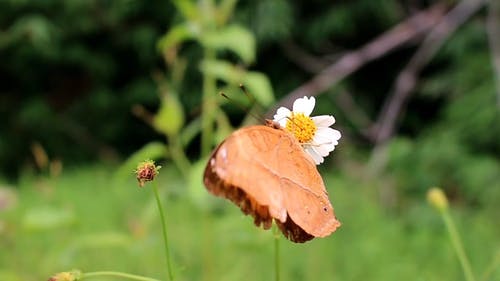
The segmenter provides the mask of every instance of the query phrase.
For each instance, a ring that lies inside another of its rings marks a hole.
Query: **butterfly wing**
[[[240,207],[244,213],[252,215],[257,226],[262,225],[266,230],[270,227],[274,218],[286,237],[295,242],[304,242],[315,237],[324,237],[332,232],[341,224],[336,220],[323,183],[314,163],[294,138],[285,131],[265,126],[252,126],[238,130],[232,134],[214,150],[205,170],[204,181],[206,188],[215,195],[227,198]]]

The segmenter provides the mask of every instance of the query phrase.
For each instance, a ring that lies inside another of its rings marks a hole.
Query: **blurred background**
[[[138,162],[150,157],[163,165],[158,179],[164,195],[177,280],[270,280],[273,275],[273,233],[253,227],[252,221],[229,202],[210,196],[202,185],[203,170],[211,150],[231,132],[244,125],[262,123],[255,116],[271,117],[278,106],[289,106],[298,97],[315,96],[318,102],[313,115],[332,114],[337,119],[334,128],[342,132],[340,143],[320,168],[342,228],[327,238],[297,245],[282,239],[283,280],[467,280],[439,213],[426,202],[426,191],[433,186],[440,186],[448,197],[451,215],[459,231],[475,280],[500,280],[500,1],[464,0],[460,1],[372,0],[339,1],[233,0],[118,1],[0,0],[0,280],[45,280],[56,272],[77,268],[87,271],[118,269],[157,278],[165,277],[159,223],[150,189],[138,189],[133,171]],[[246,96],[238,86],[243,83],[251,96]],[[223,91],[231,100],[219,96]]]

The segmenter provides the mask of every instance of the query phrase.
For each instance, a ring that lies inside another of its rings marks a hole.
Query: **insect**
[[[325,237],[332,233],[341,225],[336,218],[323,181],[312,158],[308,155],[294,135],[282,128],[278,123],[268,120],[266,126],[260,125],[245,127],[234,132],[221,143],[213,152],[206,166],[204,174],[204,183],[209,192],[215,195],[229,199],[238,206],[244,213],[253,217],[255,225],[268,229],[272,226],[273,219],[285,237],[294,242],[301,243],[308,241],[316,237]]]

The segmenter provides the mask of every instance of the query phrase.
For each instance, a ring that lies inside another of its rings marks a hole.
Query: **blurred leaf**
[[[247,72],[244,77],[243,83],[248,89],[251,95],[253,95],[262,105],[269,106],[274,102],[274,96],[272,87],[271,83],[266,75],[262,73],[258,72]]]
[[[221,50],[230,50],[239,56],[246,64],[250,64],[255,60],[256,48],[255,38],[249,30],[243,27],[236,25],[231,25],[209,33],[203,35],[202,40],[203,45],[207,48],[213,48]]]
[[[164,52],[171,48],[181,44],[185,41],[196,38],[200,32],[199,27],[196,25],[189,23],[183,23],[173,27],[164,35],[159,39],[158,43],[158,47],[160,51]]]
[[[234,10],[234,8],[237,1],[238,0],[222,0],[219,5],[218,9],[218,13],[216,15],[218,24],[223,26],[232,15]]]
[[[192,120],[188,125],[184,127],[180,134],[180,138],[182,146],[185,147],[188,145],[201,130],[201,119],[199,118],[195,118],[197,119]]]
[[[184,124],[185,121],[183,107],[176,95],[169,94],[163,96],[160,109],[154,117],[153,124],[156,130],[164,134],[169,136],[173,136],[177,135]]]
[[[134,171],[139,163],[147,159],[155,160],[161,158],[165,157],[167,154],[167,148],[165,144],[160,142],[150,142],[132,154],[117,170],[114,176],[115,180],[124,180],[133,176]]]
[[[228,117],[223,111],[219,111],[216,118],[217,124],[217,128],[215,138],[215,145],[219,144],[220,143],[225,139],[233,132],[234,128],[232,127]]]
[[[211,75],[229,84],[236,84],[240,83],[243,76],[244,70],[236,67],[230,63],[220,60],[206,60],[201,63],[201,71],[207,75]]]
[[[196,1],[188,0],[173,0],[172,2],[176,7],[177,9],[187,20],[192,21],[196,21],[200,19],[200,14],[198,8],[195,3],[196,3]]]
[[[75,217],[73,213],[69,210],[61,208],[50,206],[41,206],[37,207],[34,207],[28,210],[24,216],[22,222],[23,226],[27,229],[32,230],[42,230],[56,228],[60,228],[69,225],[75,221]]]
[[[266,1],[257,1],[254,14],[252,12],[252,28],[260,42],[276,41],[285,39],[290,36],[291,30],[292,32],[294,19],[293,17],[292,2],[284,0],[268,0]]]
[[[51,42],[54,28],[52,24],[46,17],[39,15],[26,15],[18,19],[10,28],[8,32],[11,37],[11,41],[14,41],[26,39],[33,44],[36,48],[41,48],[46,49]]]
[[[205,74],[209,74],[229,84],[237,85],[241,83],[248,89],[251,95],[255,96],[256,100],[262,104],[268,106],[274,102],[274,96],[271,84],[267,76],[259,72],[247,72],[243,69],[237,67],[227,62],[219,60],[209,60],[202,62],[201,69]]]

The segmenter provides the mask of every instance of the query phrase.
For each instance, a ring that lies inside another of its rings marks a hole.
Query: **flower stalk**
[[[167,225],[165,217],[165,213],[162,205],[158,189],[158,185],[155,180],[153,183],[153,189],[155,198],[160,216],[162,227],[162,232],[164,243],[164,250],[166,258],[166,262],[168,273],[169,280],[173,281],[174,277],[171,264],[171,259],[169,250],[167,229]],[[149,181],[153,181],[158,174],[159,170],[162,166],[156,166],[153,160],[147,160],[139,163],[135,172],[140,187],[144,186],[145,182]]]
[[[274,257],[275,273],[275,281],[280,281],[280,234],[278,229],[276,225],[273,227],[274,245],[274,249],[275,253]]]
[[[471,266],[463,246],[463,244],[458,231],[450,214],[449,209],[449,204],[445,194],[440,188],[434,187],[428,191],[427,195],[427,199],[429,203],[439,211],[444,222],[450,238],[453,247],[458,258],[464,274],[466,281],[474,281],[476,280],[472,271]]]
[[[110,277],[119,277],[132,280],[145,281],[160,281],[160,280],[143,276],[120,272],[112,271],[100,271],[96,272],[93,272],[83,273],[81,279],[77,279],[79,280],[88,279],[95,277],[109,276]]]
[[[166,258],[166,263],[168,271],[169,280],[173,281],[174,277],[171,264],[171,260],[168,242],[167,225],[162,204],[160,198],[157,185],[157,181],[153,183],[153,188],[155,197],[161,220],[162,226],[162,231],[164,243],[164,250]]]
[[[201,127],[202,131],[201,136],[201,150],[202,156],[208,155],[212,147],[213,135],[213,124],[214,114],[217,108],[216,97],[216,80],[214,76],[208,73],[204,73],[203,82],[203,90]],[[215,59],[215,51],[206,46],[204,54],[204,61],[210,61]]]

